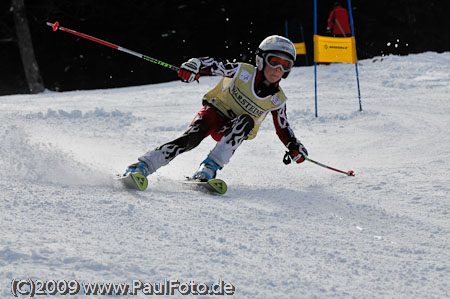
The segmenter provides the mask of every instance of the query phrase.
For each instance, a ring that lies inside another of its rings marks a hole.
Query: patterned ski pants
[[[177,156],[182,153],[191,150],[200,144],[203,139],[210,135],[214,140],[218,141],[216,145],[208,156],[215,162],[222,167],[228,163],[234,152],[247,137],[250,133],[254,126],[254,120],[248,115],[240,115],[231,120],[225,119],[213,108],[205,105],[196,116],[182,136],[161,146],[148,152],[138,159],[146,163],[152,173],[161,167],[166,165]]]

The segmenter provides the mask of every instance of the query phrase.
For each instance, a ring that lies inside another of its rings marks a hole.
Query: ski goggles
[[[271,53],[270,53],[265,56],[265,61],[268,66],[274,69],[278,68],[282,68],[283,72],[287,72],[291,70],[294,64],[294,61],[284,56]]]

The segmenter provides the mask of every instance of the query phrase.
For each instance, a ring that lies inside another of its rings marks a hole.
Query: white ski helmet
[[[264,69],[265,63],[265,56],[269,53],[277,52],[281,52],[287,55],[291,59],[295,62],[296,58],[296,50],[294,44],[287,38],[277,35],[273,35],[264,39],[260,44],[256,52],[256,65],[258,70],[261,71]],[[286,78],[290,72],[290,71],[283,73],[282,78]]]

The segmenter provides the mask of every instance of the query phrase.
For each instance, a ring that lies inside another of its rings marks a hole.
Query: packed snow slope
[[[180,156],[149,178],[149,189],[144,192],[125,191],[112,177],[147,151],[181,135],[201,106],[201,96],[215,85],[220,78],[202,77],[199,85],[176,82],[120,89],[0,96],[0,234],[0,298],[12,297],[10,288],[12,279],[59,280],[86,282],[162,282],[166,280],[212,284],[221,280],[235,285],[235,298],[449,298],[450,291],[450,53],[425,53],[401,57],[393,56],[359,61],[359,69],[363,111],[359,111],[354,65],[336,64],[318,66],[318,119],[314,114],[314,73],[312,67],[296,67],[282,85],[288,97],[287,112],[291,125],[313,159],[344,171],[355,170],[356,177],[348,177],[308,162],[287,166],[282,163],[285,148],[276,136],[271,118],[266,119],[256,139],[244,142],[218,176],[228,182],[229,190],[225,196],[213,196],[188,189],[182,182],[185,176],[192,174],[215,144],[209,137],[197,148]],[[80,292],[72,298],[86,297]]]

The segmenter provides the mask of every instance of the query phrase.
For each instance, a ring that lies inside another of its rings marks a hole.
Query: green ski
[[[117,176],[117,180],[121,181],[126,188],[142,191],[146,190],[146,189],[148,185],[148,181],[146,177],[142,174],[137,172],[133,173],[128,173],[128,174],[124,176],[120,175]]]
[[[222,195],[226,193],[227,191],[227,185],[224,180],[218,179],[214,179],[207,181],[201,181],[197,180],[187,177],[186,184],[190,185],[196,189],[197,190],[209,193],[218,194]]]

